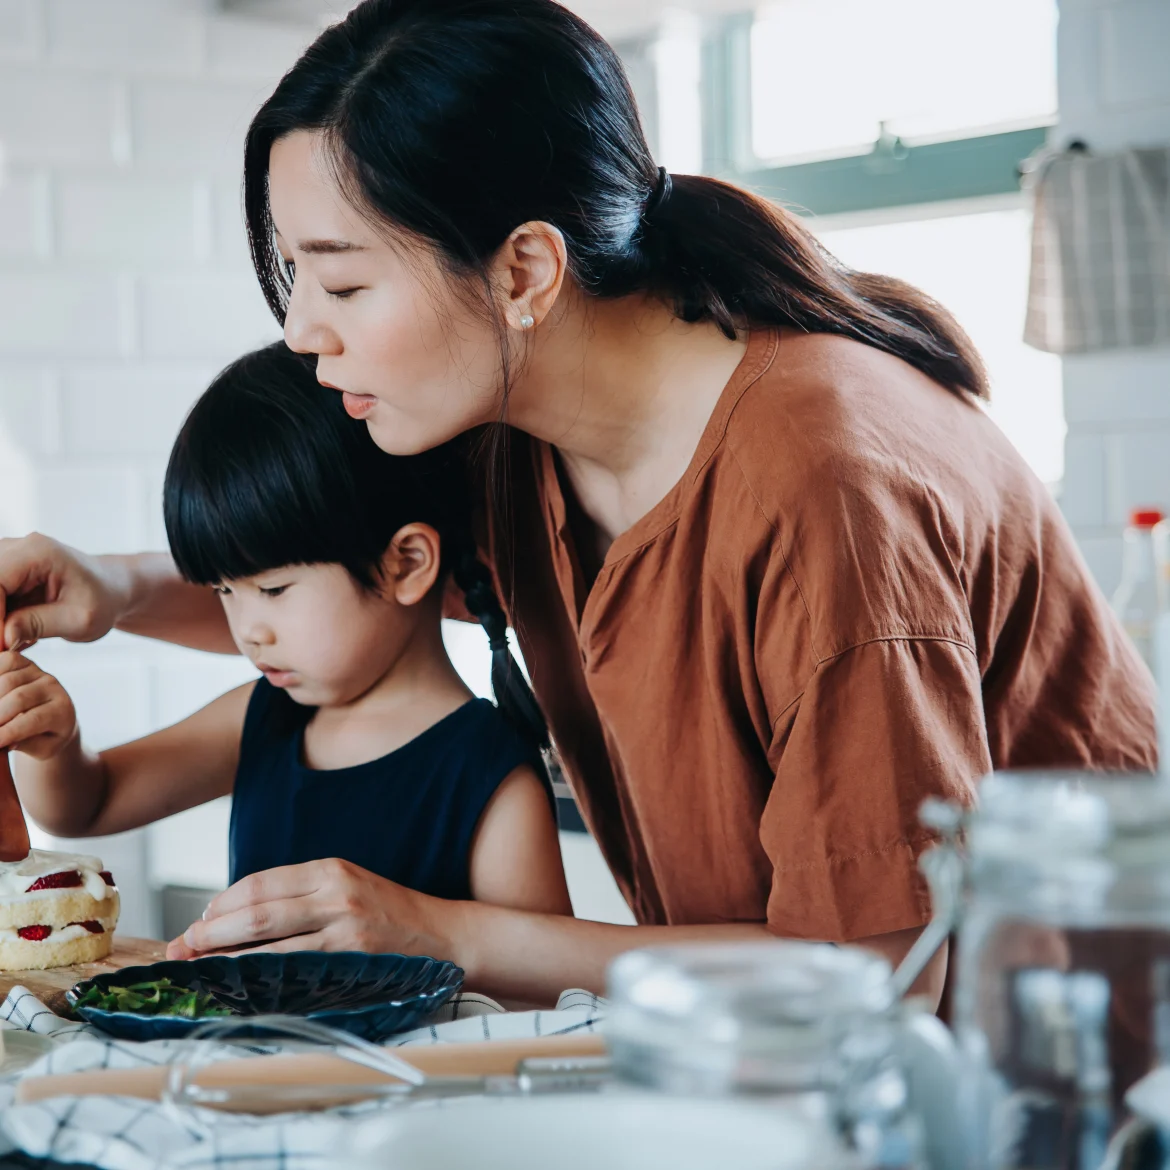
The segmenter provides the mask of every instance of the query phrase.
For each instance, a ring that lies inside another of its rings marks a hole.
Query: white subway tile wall
[[[39,25],[34,8],[35,0],[0,0],[0,61],[31,60],[36,57],[39,44]]]
[[[161,517],[161,484],[168,452],[186,411],[217,370],[242,351],[280,335],[251,274],[239,203],[242,140],[250,116],[316,30],[229,19],[182,0],[0,0],[0,535],[17,535],[35,527],[92,552],[166,547]],[[95,646],[43,645],[34,654],[71,691],[89,743],[104,747],[179,719],[252,673],[240,662],[114,636]],[[153,829],[91,844],[117,873],[127,894],[123,923],[128,933],[155,933],[149,885],[180,878],[198,884],[221,885],[227,872],[223,809],[181,815]]]
[[[48,201],[48,181],[45,175],[33,173],[11,177],[0,188],[0,257],[27,259],[48,256],[52,246],[52,239]]]
[[[1063,361],[1064,404],[1068,428],[1062,505],[1092,572],[1107,593],[1117,586],[1121,570],[1121,534],[1127,515],[1134,507],[1157,506],[1170,512],[1170,348],[1073,355]],[[1051,139],[1058,146],[1080,137],[1092,150],[1104,152],[1134,145],[1163,145],[1170,141],[1170,70],[1165,65],[1170,46],[1170,6],[1163,0],[1062,0],[1058,40],[1059,121]]]
[[[38,529],[94,553],[165,547],[160,494],[167,456],[186,411],[217,370],[242,351],[280,336],[251,273],[239,202],[243,135],[253,113],[317,29],[225,17],[191,0],[0,0],[0,537]],[[73,695],[87,741],[98,749],[170,724],[252,675],[242,662],[115,635],[94,646],[44,643],[33,654]],[[150,829],[82,845],[102,855],[123,884],[125,932],[152,935],[160,926],[150,889],[166,883],[219,887],[227,879],[227,801],[179,815]],[[624,909],[595,847],[583,838],[572,846],[573,893],[581,914],[622,918]],[[452,655],[477,691],[487,691],[486,639],[470,626],[451,632]]]

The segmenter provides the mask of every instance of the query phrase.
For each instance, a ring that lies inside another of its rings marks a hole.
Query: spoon
[[[12,776],[8,752],[3,750],[0,754],[0,862],[12,862],[24,860],[29,854],[31,847],[26,822]]]

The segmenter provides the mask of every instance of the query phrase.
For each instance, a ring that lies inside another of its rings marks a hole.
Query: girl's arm
[[[89,752],[82,743],[72,703],[58,681],[18,654],[0,653],[0,749],[14,751],[14,779],[25,810],[45,830],[64,837],[107,835],[138,827],[232,792],[244,719],[253,683],[227,693],[182,722],[141,739],[101,753]]]
[[[644,946],[776,939],[763,923],[703,924],[673,926],[621,926],[474,902],[450,902],[412,891],[336,858],[269,870],[246,877],[213,900],[204,917],[168,946],[168,958],[191,958],[210,951],[250,948],[274,951],[321,949],[418,954],[450,959],[465,969],[468,987],[504,999],[533,1003],[552,1002],[565,988],[578,987],[603,992],[607,965],[621,952]],[[898,964],[923,928],[856,941]],[[911,991],[937,1006],[946,972],[946,949],[937,955]]]
[[[206,650],[229,653],[235,650],[222,609],[211,591],[182,581],[167,554],[92,557],[38,534],[18,539],[0,539],[0,623],[4,623],[0,647],[21,650],[46,637],[60,637],[73,641],[96,641],[114,628]]]
[[[473,840],[470,862],[471,889],[476,901],[541,913],[571,916],[573,912],[563,869],[557,827],[547,791],[531,767],[524,765],[513,770],[500,785],[482,815]]]

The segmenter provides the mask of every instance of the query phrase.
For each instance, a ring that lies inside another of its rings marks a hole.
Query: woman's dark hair
[[[794,214],[730,184],[701,176],[675,175],[667,187],[647,146],[631,90],[615,51],[582,20],[551,0],[364,0],[341,22],[325,30],[290,70],[252,122],[246,141],[244,201],[253,257],[267,300],[279,318],[285,313],[291,286],[275,245],[268,196],[269,154],[274,142],[295,130],[322,131],[339,179],[358,208],[435,247],[454,272],[484,279],[490,258],[518,225],[528,221],[549,221],[565,235],[571,274],[586,292],[608,298],[646,291],[663,297],[685,321],[713,320],[729,338],[757,325],[847,336],[895,355],[956,392],[986,397],[987,381],[979,356],[952,316],[923,293],[895,279],[851,271],[829,255]]]
[[[364,424],[347,416],[339,394],[318,384],[314,362],[277,343],[239,358],[219,374],[188,415],[171,453],[164,484],[164,518],[171,551],[182,577],[197,584],[220,584],[295,564],[341,564],[364,590],[379,587],[382,560],[396,532],[409,523],[429,523],[440,535],[442,583],[452,574],[465,595],[466,608],[483,624],[491,642],[493,687],[501,712],[541,750],[549,744],[544,718],[508,648],[506,620],[487,568],[477,557],[463,454],[459,440],[416,456],[391,456],[376,447]]]

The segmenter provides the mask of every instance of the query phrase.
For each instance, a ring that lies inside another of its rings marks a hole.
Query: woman
[[[419,951],[456,959],[475,986],[517,999],[546,999],[565,986],[600,987],[606,962],[622,949],[659,942],[792,936],[864,942],[898,961],[930,915],[915,861],[929,840],[916,817],[925,796],[971,801],[976,779],[995,766],[1152,767],[1156,759],[1152,683],[1096,590],[1051,499],[979,408],[986,377],[968,341],[943,309],[899,282],[847,271],[825,254],[795,218],[727,184],[656,168],[616,55],[585,24],[549,0],[368,0],[313,45],[258,114],[247,139],[245,200],[257,273],[292,349],[317,356],[319,374],[387,452],[416,453],[476,427],[489,427],[483,537],[564,764],[587,819],[641,926],[618,927],[425,898],[351,867],[324,861],[255,875],[229,890],[172,946],[175,955],[257,944]],[[228,646],[216,600],[185,588],[164,558],[86,558],[34,537],[0,549],[0,585],[10,598],[9,647],[51,634],[86,639],[118,628],[204,647]],[[937,998],[947,957],[939,954],[921,985]]]

